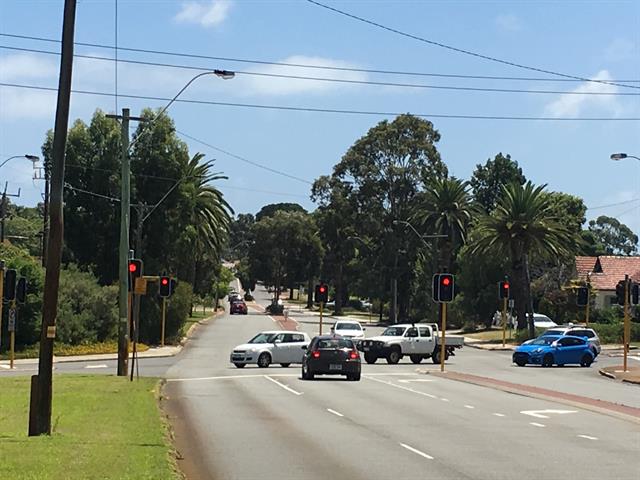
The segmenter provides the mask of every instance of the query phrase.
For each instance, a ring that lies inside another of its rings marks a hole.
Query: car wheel
[[[435,364],[440,364],[440,351],[439,347],[436,347],[436,349],[433,354],[431,358],[432,358],[432,362]]]
[[[284,368],[288,368],[290,365],[290,363],[281,363],[280,365]]]
[[[238,368],[244,368],[246,364],[242,363],[234,363],[234,365]]]
[[[399,347],[395,346],[394,346],[388,354],[386,358],[388,364],[397,364],[399,361],[401,357],[401,352]]]
[[[359,373],[355,373],[357,374],[348,374],[347,376],[347,380],[350,381],[360,381],[361,377],[361,374]]]
[[[411,361],[415,364],[420,364],[423,358],[422,355],[410,355],[410,357]]]
[[[526,365],[526,361],[522,360],[519,360],[515,361],[516,365],[520,367],[525,367]]]
[[[373,364],[376,363],[377,360],[377,356],[376,355],[369,352],[364,353],[364,357],[365,361],[369,364]]]
[[[303,364],[302,367],[302,379],[305,380],[313,380],[315,375],[308,370],[308,366],[305,364]]]
[[[581,367],[590,367],[593,361],[593,359],[590,355],[585,353],[582,358],[580,363]]]
[[[545,355],[544,356],[542,360],[542,366],[545,367],[552,367],[554,363],[554,359],[552,354],[549,353]]]
[[[260,368],[268,368],[271,362],[271,357],[269,353],[265,352],[263,352],[259,357],[257,363]]]

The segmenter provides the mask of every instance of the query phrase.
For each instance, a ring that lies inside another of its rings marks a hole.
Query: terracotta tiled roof
[[[618,282],[628,275],[635,281],[640,281],[640,256],[602,256],[598,257],[576,257],[576,268],[579,279],[585,280],[587,273],[591,272],[590,279],[593,286],[599,290],[614,290]]]

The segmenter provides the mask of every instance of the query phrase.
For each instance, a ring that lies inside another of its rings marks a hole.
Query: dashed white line
[[[475,407],[471,405],[464,405],[464,408],[471,409],[475,409]]]
[[[367,376],[363,377],[369,379],[369,380],[381,383],[400,389],[413,393],[431,398],[437,398],[435,395],[429,394],[425,392],[418,391],[405,386],[397,385],[393,383],[378,379],[374,378],[372,378],[367,375]]]
[[[446,398],[441,398],[439,399],[445,402],[449,402],[450,400]]]
[[[97,365],[87,365],[83,368],[88,369],[95,369],[104,368],[108,368],[108,365],[104,364],[99,364]]]
[[[299,392],[278,381],[274,379],[269,376],[265,375],[264,378],[265,378],[281,387],[282,388],[298,396],[303,394],[303,392]]]
[[[344,417],[344,415],[332,409],[328,408],[327,407],[327,411],[339,417]]]
[[[432,382],[435,380],[431,379],[399,379],[398,382],[403,383],[423,383]]]
[[[493,413],[492,415],[499,417],[504,417],[507,415],[500,413]]]
[[[530,422],[530,425],[538,427],[546,427],[544,426],[546,425],[542,424],[535,422]]]
[[[598,438],[596,437],[591,436],[587,435],[577,435],[578,437],[590,440],[598,440]]]
[[[435,458],[425,453],[406,444],[402,443],[400,443],[401,446],[406,449],[423,457],[427,459],[432,460]]]

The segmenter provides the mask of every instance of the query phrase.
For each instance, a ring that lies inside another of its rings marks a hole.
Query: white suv
[[[296,363],[301,364],[304,352],[304,347],[308,346],[310,342],[310,338],[305,332],[291,331],[280,331],[267,331],[259,333],[246,343],[236,346],[232,351],[230,355],[230,361],[238,368],[242,368],[247,364],[256,364],[262,368],[266,368],[272,363],[278,363],[283,367],[287,367],[292,363]]]
[[[587,338],[595,356],[601,353],[601,345],[600,340],[595,330],[582,326],[569,325],[570,326],[555,327],[545,331],[542,336],[549,335],[568,335]]]

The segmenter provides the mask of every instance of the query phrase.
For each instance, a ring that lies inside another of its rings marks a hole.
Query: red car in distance
[[[232,302],[230,306],[230,314],[240,314],[247,315],[248,313],[248,308],[245,302],[241,300],[237,300],[237,301]]]

